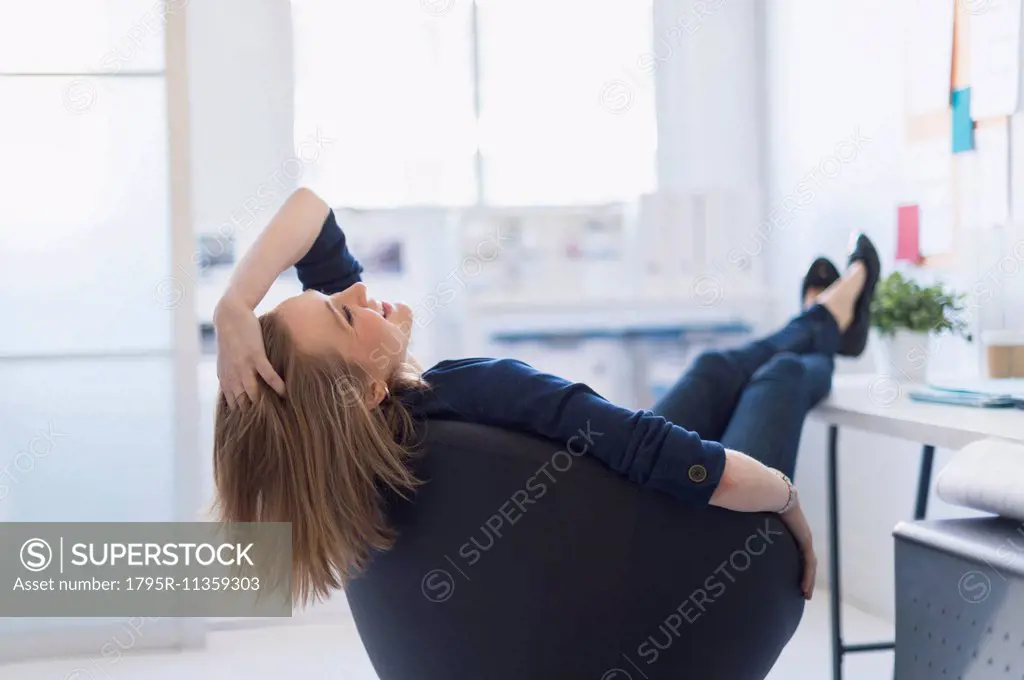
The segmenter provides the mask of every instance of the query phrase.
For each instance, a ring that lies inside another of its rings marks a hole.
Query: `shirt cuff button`
[[[708,475],[706,468],[702,465],[696,464],[689,467],[688,474],[690,480],[695,483],[702,483],[707,479]]]

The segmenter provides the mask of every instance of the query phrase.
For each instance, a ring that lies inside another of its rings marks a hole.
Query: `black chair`
[[[588,456],[575,456],[549,442],[498,429],[461,423],[433,421],[425,427],[423,453],[417,464],[419,477],[426,481],[411,502],[395,501],[389,515],[400,536],[392,550],[377,555],[364,574],[350,582],[347,593],[359,633],[381,680],[640,680],[644,679],[751,680],[765,677],[798,626],[805,605],[798,586],[801,568],[797,545],[776,515],[688,508],[665,494],[644,491]],[[573,450],[581,454],[584,439]]]

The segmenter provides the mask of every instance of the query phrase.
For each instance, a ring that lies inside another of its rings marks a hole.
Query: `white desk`
[[[994,437],[1024,443],[1024,411],[1016,409],[984,409],[913,402],[905,395],[906,387],[898,384],[889,376],[848,375],[835,377],[831,395],[812,412],[812,417],[827,424],[852,428],[919,442],[943,448],[958,449],[977,440]]]
[[[1024,443],[1024,411],[1017,409],[983,409],[912,402],[906,395],[906,386],[898,383],[890,376],[835,376],[830,397],[811,412],[811,417],[829,425],[828,464],[828,497],[833,668],[833,680],[842,680],[842,659],[846,653],[895,649],[895,642],[844,644],[842,639],[840,613],[841,593],[838,500],[838,427],[845,427],[920,442],[923,446],[914,519],[925,519],[933,469],[935,447],[958,449],[977,440],[995,438]]]

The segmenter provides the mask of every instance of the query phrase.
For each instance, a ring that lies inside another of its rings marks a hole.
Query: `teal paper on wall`
[[[971,88],[953,90],[951,99],[952,117],[952,151],[956,153],[973,150],[974,145],[973,122],[970,115]]]

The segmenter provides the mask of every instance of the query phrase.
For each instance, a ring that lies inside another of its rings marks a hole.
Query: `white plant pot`
[[[926,381],[930,348],[930,337],[929,333],[899,330],[892,336],[879,336],[877,357],[879,373],[890,376],[899,382],[922,383]]]

